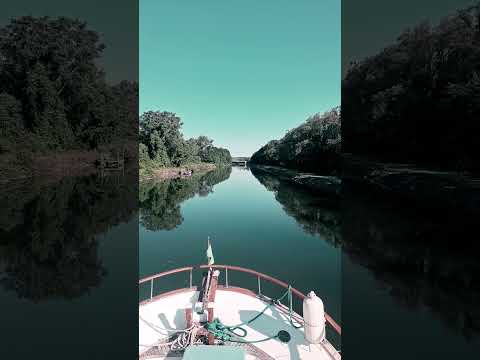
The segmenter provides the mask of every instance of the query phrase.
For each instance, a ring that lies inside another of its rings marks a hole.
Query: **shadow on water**
[[[132,174],[119,177],[93,175],[81,177],[68,177],[56,182],[34,180],[28,180],[0,192],[0,202],[3,208],[0,219],[0,284],[5,290],[14,292],[20,297],[36,302],[57,298],[64,299],[73,299],[89,293],[100,285],[107,272],[99,255],[99,241],[96,235],[103,234],[116,225],[129,220],[135,212],[137,204],[136,188],[131,186],[136,181],[128,178],[137,174]]]
[[[478,260],[479,246],[475,234],[478,229],[477,221],[479,213],[463,212],[461,208],[440,209],[423,209],[373,193],[348,183],[343,187],[342,222],[342,249],[349,261],[366,269],[393,300],[398,308],[420,314],[423,309],[428,309],[430,314],[447,328],[464,338],[468,342],[480,334],[480,264]],[[344,289],[355,281],[356,274],[351,273],[344,281]],[[355,308],[355,300],[344,298],[344,309]],[[400,320],[401,314],[389,313],[391,320]],[[407,334],[418,324],[411,324],[411,329],[404,329]],[[430,331],[436,326],[431,322]],[[357,314],[362,311],[356,308]]]
[[[140,183],[139,192],[140,224],[150,231],[169,230],[176,228],[183,223],[183,217],[181,211],[181,204],[185,201],[197,195],[201,197],[205,197],[212,193],[215,185],[228,179],[232,171],[232,167],[219,167],[214,170],[205,174],[197,174],[190,177],[170,179],[166,180],[144,182]]]

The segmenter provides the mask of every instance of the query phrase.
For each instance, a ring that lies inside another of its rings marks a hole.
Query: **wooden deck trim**
[[[184,309],[185,313],[186,325],[187,325],[186,328],[190,328],[192,326],[193,318],[192,312],[192,308],[186,308]]]
[[[208,290],[208,302],[214,302],[218,285],[218,275],[216,276],[213,274],[211,278],[210,286]]]

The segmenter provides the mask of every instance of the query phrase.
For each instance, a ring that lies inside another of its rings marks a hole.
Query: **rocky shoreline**
[[[346,182],[383,194],[390,196],[394,199],[399,199],[421,207],[434,208],[446,208],[450,210],[458,210],[476,213],[480,210],[480,179],[471,174],[465,173],[420,168],[410,164],[383,163],[346,155],[344,158],[342,179]]]
[[[296,170],[273,166],[250,164],[250,167],[260,172],[263,172],[274,176],[282,180],[289,182],[293,184],[328,196],[332,196],[336,197],[340,196],[342,180],[334,176],[325,176],[309,173],[304,173]]]

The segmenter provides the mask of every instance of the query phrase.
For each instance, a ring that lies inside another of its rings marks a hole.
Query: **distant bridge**
[[[233,157],[232,160],[232,165],[238,166],[242,166],[246,167],[248,162],[251,159],[247,157]]]

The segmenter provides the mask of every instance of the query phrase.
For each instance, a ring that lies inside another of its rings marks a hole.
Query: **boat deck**
[[[248,332],[244,339],[248,341],[260,340],[276,334],[281,330],[287,331],[292,339],[287,343],[283,343],[276,339],[250,344],[228,343],[232,345],[245,347],[248,360],[258,359],[327,360],[340,360],[341,356],[326,339],[322,344],[308,345],[304,338],[303,330],[292,327],[289,321],[288,312],[285,307],[279,305],[268,308],[264,314],[250,324],[243,326]],[[196,289],[185,289],[160,296],[139,305],[139,352],[140,358],[161,359],[182,359],[182,353],[164,353],[152,351],[152,345],[166,340],[177,331],[187,328],[185,309],[193,309],[199,293]],[[213,315],[227,325],[234,325],[248,321],[264,309],[267,303],[250,291],[240,288],[218,288],[216,295]],[[294,314],[300,319],[300,315]]]

